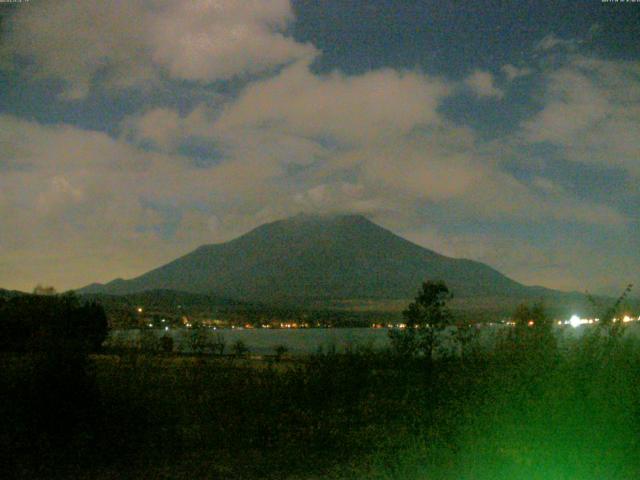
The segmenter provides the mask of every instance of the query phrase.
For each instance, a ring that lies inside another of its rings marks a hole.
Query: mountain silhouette
[[[213,294],[233,299],[269,302],[331,301],[357,299],[403,299],[413,297],[424,280],[444,280],[457,297],[502,296],[529,296],[551,291],[538,287],[526,287],[484,264],[476,261],[451,258],[422,247],[400,237],[360,215],[301,215],[263,225],[227,243],[204,245],[173,261],[130,280],[117,279],[104,285],[94,283],[77,291],[81,293],[127,294],[156,289],[164,289]]]

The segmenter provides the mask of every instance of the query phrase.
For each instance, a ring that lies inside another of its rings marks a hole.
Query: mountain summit
[[[525,295],[530,288],[513,281],[487,265],[471,260],[450,258],[412,243],[377,225],[361,215],[335,215],[329,216],[301,214],[290,218],[265,224],[229,242],[202,246],[182,257],[130,280],[118,279],[104,285],[94,284],[81,289],[79,293],[99,293],[122,294],[155,289],[169,289],[200,293],[209,293],[235,299],[269,302],[293,302],[362,299],[400,299],[411,298],[425,279],[443,279],[458,297]]]

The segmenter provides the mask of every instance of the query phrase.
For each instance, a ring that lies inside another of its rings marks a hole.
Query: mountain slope
[[[263,225],[230,242],[202,246],[180,258],[131,280],[117,279],[105,285],[93,284],[78,291],[82,293],[101,293],[122,294],[154,289],[169,289],[214,294],[230,298],[275,302],[353,299],[388,299],[411,298],[424,279],[443,279],[458,297],[496,295],[519,296],[547,290],[521,285],[488,266],[471,260],[449,258],[410,242],[358,215],[322,216],[299,215],[291,218]]]

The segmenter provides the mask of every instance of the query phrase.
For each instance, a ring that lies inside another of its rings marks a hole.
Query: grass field
[[[284,362],[129,353],[122,355],[97,355],[86,358],[65,354],[43,356],[10,354],[2,357],[0,411],[4,427],[0,437],[1,459],[9,478],[212,478],[243,479],[263,478],[482,479],[640,479],[640,347],[635,341],[588,335],[554,350],[517,348],[505,341],[494,351],[472,351],[463,358],[443,360],[430,364],[423,359],[401,359],[387,352],[373,352],[362,349],[345,354],[314,355]]]

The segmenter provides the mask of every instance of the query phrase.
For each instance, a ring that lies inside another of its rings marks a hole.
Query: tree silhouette
[[[280,344],[274,347],[275,356],[275,360],[278,362],[281,361],[282,357],[288,352],[288,347],[285,345]]]
[[[103,307],[96,303],[82,304],[74,294],[54,295],[29,295],[25,294],[10,299],[0,304],[0,349],[17,351],[72,350],[84,352],[94,352],[99,350],[108,333],[108,322]]]
[[[538,365],[544,365],[546,361],[554,360],[557,349],[557,340],[553,330],[553,322],[546,310],[544,305],[541,301],[530,306],[520,303],[511,318],[515,324],[513,329],[508,333],[506,346],[508,346],[512,353],[523,360],[528,360]]]
[[[238,339],[232,346],[232,352],[233,350],[235,356],[239,358],[240,357],[244,357],[248,352],[249,351],[246,345],[242,340]]]
[[[436,347],[439,333],[451,324],[453,317],[446,304],[453,296],[444,282],[440,281],[426,281],[412,303],[402,312],[406,327],[403,331],[391,330],[389,334],[395,352],[404,356],[413,356],[417,354],[424,354],[430,363],[433,358],[433,354]]]

